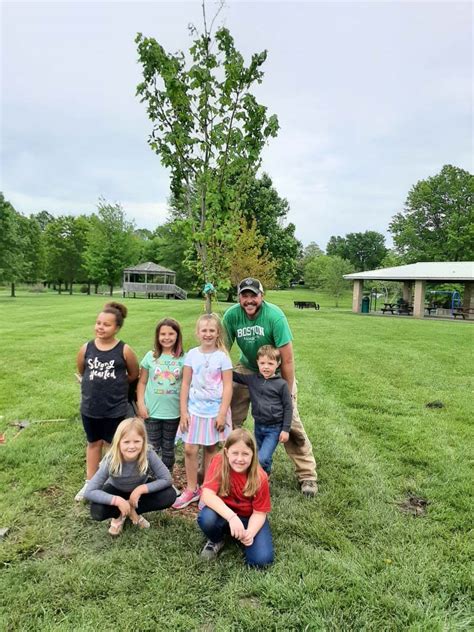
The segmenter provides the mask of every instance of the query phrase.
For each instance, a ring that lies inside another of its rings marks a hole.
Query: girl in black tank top
[[[108,303],[98,316],[95,325],[95,338],[81,347],[77,359],[78,372],[82,378],[81,385],[82,398],[80,410],[87,439],[86,459],[87,469],[86,483],[97,471],[102,455],[103,443],[111,443],[116,427],[126,417],[128,398],[128,384],[138,378],[138,362],[134,351],[127,345],[116,337],[127,314],[127,308],[119,303]],[[86,485],[76,495],[76,500],[82,500]]]

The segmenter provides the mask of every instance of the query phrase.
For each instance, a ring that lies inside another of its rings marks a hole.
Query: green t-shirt
[[[249,319],[240,304],[236,304],[227,310],[223,318],[223,323],[227,336],[229,350],[236,339],[241,352],[240,361],[246,367],[254,371],[258,371],[256,360],[256,355],[259,348],[264,345],[272,345],[278,348],[284,346],[293,340],[286,316],[280,308],[273,304],[263,301],[255,319]]]
[[[141,366],[148,371],[148,378],[146,386],[144,399],[150,417],[158,419],[174,419],[180,417],[180,404],[179,400],[181,387],[184,358],[183,356],[177,358],[168,354],[162,354],[160,357],[155,359],[152,351],[149,351],[142,360]]]

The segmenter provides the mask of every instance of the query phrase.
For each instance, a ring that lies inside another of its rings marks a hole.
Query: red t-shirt
[[[231,491],[229,496],[220,496],[227,506],[240,516],[247,517],[251,516],[254,511],[265,513],[269,512],[271,508],[271,504],[268,480],[267,475],[259,465],[260,486],[256,493],[253,497],[247,497],[243,495],[243,490],[247,481],[247,477],[246,473],[238,473],[232,470],[230,471],[231,477]],[[211,490],[218,494],[221,479],[220,475],[222,460],[222,453],[219,453],[212,459],[203,484],[203,487]]]

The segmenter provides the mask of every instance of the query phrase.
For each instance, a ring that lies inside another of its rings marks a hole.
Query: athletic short
[[[111,443],[116,430],[121,421],[126,418],[123,416],[116,418],[94,418],[82,414],[83,425],[86,435],[88,443],[93,443],[97,441],[102,440],[108,443]]]

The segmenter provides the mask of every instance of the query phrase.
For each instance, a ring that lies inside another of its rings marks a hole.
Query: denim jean
[[[268,425],[255,423],[254,429],[258,453],[258,459],[261,466],[267,474],[270,474],[272,465],[273,454],[279,442],[279,438],[282,428],[281,424],[274,424]]]
[[[267,518],[262,527],[255,536],[253,544],[249,546],[243,546],[246,563],[250,566],[255,567],[264,567],[273,563],[274,557],[274,553],[271,530]],[[198,518],[198,524],[208,539],[215,543],[222,541],[225,535],[230,533],[229,523],[216,512],[208,507],[204,507],[200,512]],[[246,529],[248,525],[249,517],[238,516]]]

